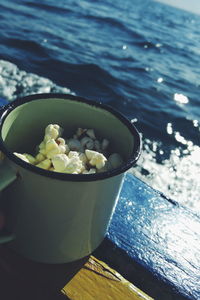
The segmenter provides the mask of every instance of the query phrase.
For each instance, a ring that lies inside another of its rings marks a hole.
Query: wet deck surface
[[[116,268],[131,281],[155,299],[168,300],[172,299],[176,300],[181,299],[200,299],[200,216],[195,214],[191,211],[172,200],[167,198],[130,174],[127,173],[119,201],[109,229],[107,243],[111,245],[103,247],[110,250],[106,252],[102,250],[99,251],[99,257],[103,258]],[[100,253],[105,253],[104,257]]]

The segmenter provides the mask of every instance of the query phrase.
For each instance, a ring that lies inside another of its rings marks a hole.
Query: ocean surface
[[[17,97],[34,93],[53,92],[71,93],[110,105],[122,113],[133,122],[142,134],[143,144],[143,153],[136,166],[130,170],[133,174],[173,199],[200,213],[200,96],[200,19],[198,15],[184,11],[150,0],[83,0],[79,1],[71,0],[48,1],[28,0],[0,0],[0,97],[12,101]]]

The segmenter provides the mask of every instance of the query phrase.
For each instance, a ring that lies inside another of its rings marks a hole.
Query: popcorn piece
[[[91,138],[87,137],[83,137],[80,142],[81,142],[81,145],[85,148],[91,150],[94,148],[94,142]]]
[[[79,157],[79,155],[77,151],[70,151],[68,154],[69,159],[70,158],[74,158],[74,157],[78,159]]]
[[[61,152],[62,153],[68,153],[70,150],[67,144],[66,144],[64,139],[60,137],[56,140],[56,142],[58,145]]]
[[[87,135],[92,139],[96,139],[96,137],[93,129],[88,129],[86,132]]]
[[[96,173],[96,169],[94,168],[92,168],[88,170],[85,170],[81,173],[86,174],[95,174]]]
[[[109,141],[107,139],[103,139],[102,144],[101,143],[102,150],[106,150],[109,144]]]
[[[79,156],[80,161],[81,160],[83,164],[86,164],[88,161],[87,157],[84,153],[80,153]]]
[[[36,159],[31,155],[26,153],[22,154],[28,159],[29,163],[34,164],[36,163]]]
[[[54,139],[54,140],[58,138],[61,134],[62,129],[61,128],[59,125],[55,124],[50,124],[46,127],[45,132],[45,136],[44,140],[46,141],[50,139]]]
[[[45,157],[42,153],[38,153],[35,158],[35,162],[38,163],[39,163],[45,159]]]
[[[53,156],[61,153],[61,151],[58,144],[56,143],[54,139],[51,139],[47,141],[45,149],[46,154],[47,158],[52,158]]]
[[[117,153],[114,153],[110,155],[108,159],[109,163],[111,164],[112,168],[116,168],[120,166],[123,162],[123,160],[121,156]]]
[[[98,152],[91,150],[86,149],[85,152],[86,155],[89,161],[90,165],[94,166],[98,169],[100,169],[104,167],[105,166],[105,162],[107,161],[106,157],[102,154]]]
[[[28,163],[29,163],[29,161],[24,154],[19,154],[21,153],[14,152],[13,154],[17,156],[19,158]]]
[[[80,174],[78,173],[81,173],[83,166],[81,160],[80,161],[79,157],[73,157],[71,158],[70,158],[68,163],[64,171],[63,172],[67,173],[71,173],[71,174],[76,172],[76,173]]]
[[[94,143],[94,147],[96,151],[101,152],[101,146],[99,141],[97,140],[95,140]]]
[[[69,159],[67,155],[65,154],[58,154],[52,157],[52,163],[55,170],[55,171],[59,172],[63,172],[65,168],[66,168],[69,161]]]
[[[107,160],[105,163],[104,167],[102,167],[102,168],[97,170],[98,173],[104,172],[108,171],[112,169],[112,167],[109,161]]]
[[[82,135],[88,130],[86,129],[78,128],[76,132],[76,135],[74,135],[78,137],[77,138],[81,137],[81,135]]]
[[[83,151],[83,147],[80,141],[76,139],[72,138],[74,139],[69,139],[67,142],[68,146],[70,150],[79,151]]]
[[[46,159],[42,161],[38,164],[36,166],[41,168],[44,169],[48,170],[51,166],[51,160],[50,159]]]

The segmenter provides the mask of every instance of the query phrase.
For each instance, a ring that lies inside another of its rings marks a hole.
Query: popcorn
[[[26,153],[22,154],[15,152],[13,153],[26,162],[46,170],[71,174],[93,174],[110,170],[119,166],[124,162],[118,153],[109,153],[109,141],[105,138],[101,141],[98,140],[93,129],[86,129],[78,128],[73,137],[66,140],[61,137],[62,129],[58,124],[49,124],[46,128],[44,137],[37,148],[37,152],[35,156]],[[109,158],[107,159],[108,154],[110,154]]]
[[[80,138],[87,130],[87,129],[78,128],[75,135],[77,137],[75,138]]]
[[[67,142],[68,146],[70,150],[81,151],[83,151],[83,148],[81,143],[78,139],[72,138],[74,139],[69,139]]]
[[[47,158],[51,158],[55,155],[60,154],[60,151],[59,146],[55,141],[54,139],[51,139],[47,141],[45,148],[45,153],[47,157]]]
[[[70,150],[68,145],[66,144],[64,139],[60,137],[56,140],[56,142],[59,146],[59,148],[61,152],[62,153],[66,153],[64,152],[68,153]]]
[[[108,148],[109,142],[107,139],[103,139],[102,144],[101,143],[102,150],[106,150]]]
[[[26,153],[22,154],[28,159],[29,163],[34,164],[35,164],[36,160],[32,155]]]
[[[58,172],[63,172],[67,166],[67,165],[69,161],[69,159],[67,155],[65,154],[58,154],[52,157],[52,162],[54,170]]]
[[[21,153],[14,152],[13,154],[17,156],[19,158],[28,163],[29,163],[29,161],[24,154],[19,154]]]
[[[81,160],[83,164],[86,164],[88,160],[87,161],[87,157],[84,153],[80,153],[79,156],[80,161]]]
[[[45,157],[42,153],[38,153],[35,158],[35,162],[38,163],[44,160],[45,158]]]
[[[86,132],[87,135],[92,139],[96,139],[95,134],[93,129],[88,129]]]
[[[48,170],[51,166],[51,160],[50,159],[46,159],[42,161],[38,164],[36,166],[40,168]]]
[[[122,158],[121,157],[118,153],[114,153],[110,155],[108,159],[109,162],[112,167],[112,168],[116,168],[120,166],[123,162]]]
[[[69,159],[70,158],[75,158],[73,157],[78,158],[79,154],[77,151],[70,151],[68,154]]]
[[[98,169],[100,169],[104,167],[105,166],[105,162],[107,161],[106,157],[102,154],[98,152],[91,150],[85,150],[85,153],[89,161],[89,164],[96,167]]]
[[[81,142],[81,144],[84,148],[92,150],[94,147],[94,141],[89,137],[83,137],[80,142]]]
[[[88,170],[85,170],[81,173],[86,174],[95,174],[96,173],[96,169],[94,168],[92,168]]]
[[[101,146],[99,141],[98,140],[94,140],[94,147],[96,151],[100,152],[101,150]]]
[[[45,135],[44,140],[46,141],[50,139],[54,139],[54,140],[58,138],[60,135],[62,130],[60,126],[56,124],[50,124],[46,127],[45,131]]]
[[[81,160],[80,161],[79,157],[74,157],[70,158],[68,163],[66,167],[63,172],[66,173],[78,174],[81,173],[83,166]]]

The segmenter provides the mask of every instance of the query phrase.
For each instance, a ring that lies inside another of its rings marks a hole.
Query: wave
[[[45,11],[48,11],[56,15],[59,13],[60,14],[64,14],[73,12],[73,10],[72,9],[61,6],[62,7],[58,7],[58,5],[56,5],[56,6],[45,3],[37,2],[28,1],[24,1],[23,4],[34,8],[38,11],[38,9],[41,9]]]
[[[50,51],[48,50],[47,50],[42,46],[38,43],[32,40],[28,40],[12,38],[3,41],[7,46],[12,47],[16,49],[21,49],[19,50],[23,52],[21,53],[30,52],[28,53],[34,56],[36,55],[41,58],[43,57],[47,58],[49,56],[48,52]]]
[[[32,73],[28,73],[24,71],[19,69],[16,65],[7,61],[0,60],[0,97],[7,99],[8,101],[12,101],[19,97],[21,97],[32,94],[37,93],[48,93],[52,92],[65,93],[70,93],[75,94],[71,90],[65,87],[61,87],[52,82],[49,78],[42,77]]]

